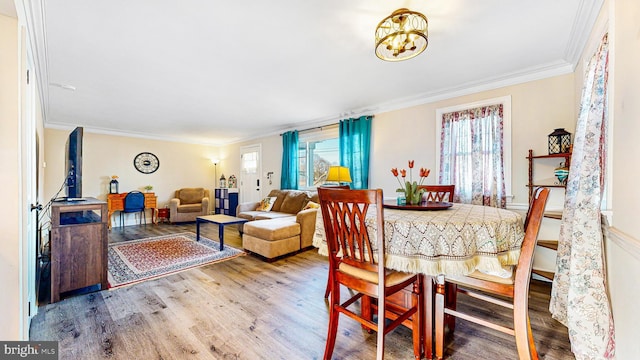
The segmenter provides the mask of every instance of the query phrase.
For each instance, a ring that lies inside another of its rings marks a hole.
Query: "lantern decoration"
[[[219,180],[219,187],[222,188],[227,188],[227,184],[226,179],[223,173]]]
[[[567,132],[564,128],[558,128],[548,135],[548,147],[549,155],[555,154],[566,153],[571,152],[571,133]]]
[[[118,177],[119,176],[114,175],[110,177],[112,179],[109,184],[109,193],[111,194],[115,194],[119,193],[119,182],[117,181]]]
[[[235,175],[231,175],[228,180],[228,184],[229,188],[236,188],[237,186],[237,177],[236,179]]]

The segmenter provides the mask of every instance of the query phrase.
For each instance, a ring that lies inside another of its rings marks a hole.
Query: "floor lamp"
[[[216,187],[217,181],[217,165],[218,161],[217,159],[213,159],[211,160],[214,165],[214,191]]]

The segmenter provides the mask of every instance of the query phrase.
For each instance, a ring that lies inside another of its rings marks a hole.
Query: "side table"
[[[169,222],[170,218],[170,210],[167,208],[159,208],[158,211],[157,217],[158,221],[165,222]]]

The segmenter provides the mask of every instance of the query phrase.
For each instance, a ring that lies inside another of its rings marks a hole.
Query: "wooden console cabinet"
[[[86,198],[81,201],[64,201],[51,203],[51,303],[59,301],[61,293],[100,284],[102,290],[108,289],[107,274],[107,220],[108,216],[107,203],[94,198]]]

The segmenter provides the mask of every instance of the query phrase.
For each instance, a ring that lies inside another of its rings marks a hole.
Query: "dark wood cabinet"
[[[108,216],[107,203],[94,198],[86,198],[82,201],[71,201],[54,202],[51,207],[51,303],[59,301],[61,293],[79,289],[99,284],[103,290],[108,288],[107,277],[107,224]]]
[[[236,216],[236,211],[238,204],[238,188],[220,188],[215,190],[215,214],[223,214],[232,216]]]

